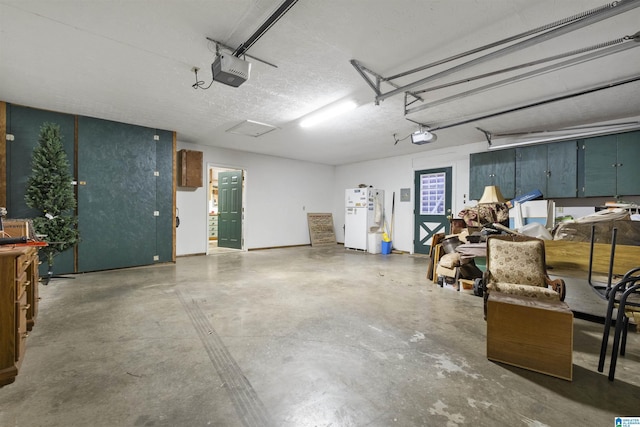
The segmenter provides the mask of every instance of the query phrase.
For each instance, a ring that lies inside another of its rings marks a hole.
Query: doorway
[[[415,196],[414,253],[421,254],[429,254],[433,235],[437,233],[448,233],[449,219],[451,212],[452,184],[452,167],[415,171]]]
[[[216,166],[208,164],[207,173],[208,180],[207,195],[207,239],[208,243],[207,254],[215,254],[239,250],[243,249],[243,240],[244,186],[245,171],[241,169],[234,169]]]

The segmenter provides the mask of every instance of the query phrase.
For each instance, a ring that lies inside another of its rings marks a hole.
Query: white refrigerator
[[[345,248],[352,249],[367,250],[368,237],[369,233],[382,232],[384,221],[384,190],[369,188],[357,188],[345,190],[345,237],[344,244]]]

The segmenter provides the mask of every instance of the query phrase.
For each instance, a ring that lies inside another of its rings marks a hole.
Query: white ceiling
[[[349,61],[354,59],[384,77],[499,40],[605,4],[602,0],[457,0],[300,0],[246,53],[277,65],[277,69],[252,59],[251,79],[236,89],[214,81],[209,90],[193,90],[193,66],[201,68],[198,77],[209,84],[215,47],[206,37],[234,47],[247,40],[282,2],[275,0],[0,0],[0,101],[177,131],[177,140],[335,165],[419,152],[485,140],[477,126],[495,133],[547,130],[613,120],[637,119],[640,114],[640,83],[634,83],[578,97],[437,131],[438,142],[417,147],[405,139],[394,145],[394,133],[400,140],[418,128],[405,118],[403,93],[374,104],[375,94]],[[414,113],[407,117],[435,128],[455,122],[640,75],[640,47]],[[412,90],[464,78],[630,35],[640,31],[640,7],[625,13]],[[322,106],[345,99],[355,99],[359,108],[312,128],[300,128],[299,120]],[[278,128],[258,138],[224,132],[246,119],[266,123]],[[428,101],[513,75],[513,73],[422,95]],[[462,62],[458,61],[394,81],[402,86]],[[393,88],[382,83],[383,93]]]

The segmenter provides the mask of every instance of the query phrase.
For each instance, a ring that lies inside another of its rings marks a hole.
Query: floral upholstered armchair
[[[487,238],[487,268],[482,279],[485,319],[488,295],[493,292],[515,295],[519,295],[533,298],[564,301],[566,292],[564,280],[560,279],[551,280],[546,271],[544,242],[536,238],[518,235],[494,235]]]

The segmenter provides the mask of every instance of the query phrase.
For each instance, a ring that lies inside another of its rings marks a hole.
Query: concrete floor
[[[319,426],[614,426],[614,416],[640,415],[640,334],[630,333],[626,358],[620,358],[614,383],[596,370],[602,325],[577,318],[574,323],[573,382],[488,361],[485,350],[486,324],[482,317],[482,298],[439,287],[425,279],[426,258],[403,255],[374,255],[331,247],[320,248],[302,247],[179,258],[176,264],[76,275],[74,279],[54,279],[47,287],[40,285],[41,301],[39,317],[27,341],[26,357],[15,383],[0,388],[0,425],[13,427],[56,426]]]

